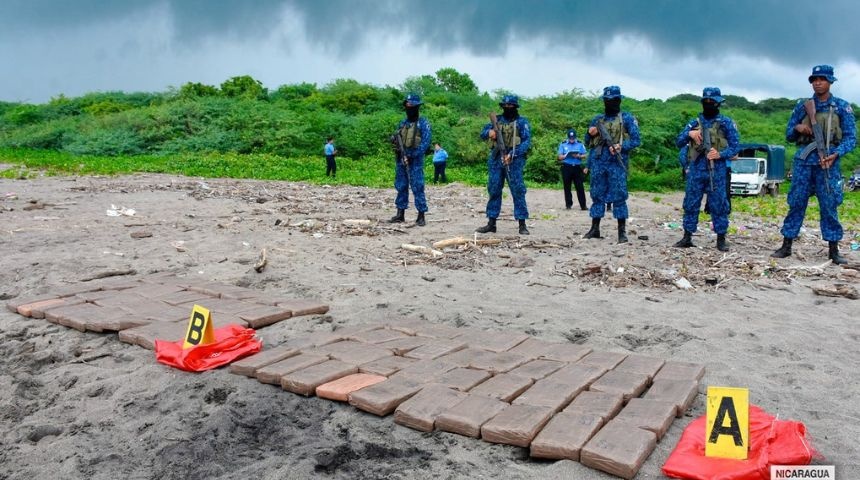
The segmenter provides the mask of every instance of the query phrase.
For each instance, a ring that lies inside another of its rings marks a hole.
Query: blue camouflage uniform
[[[409,160],[408,168],[399,158],[395,158],[395,179],[394,184],[397,194],[395,202],[396,208],[406,210],[409,204],[408,192],[410,187],[413,193],[415,206],[418,212],[424,213],[428,211],[424,190],[425,183],[424,178],[424,155],[431,143],[432,135],[429,121],[423,117],[418,117],[418,130],[421,136],[421,141],[418,146],[411,148],[405,148],[405,154]],[[406,118],[398,124],[397,134],[411,123]]]
[[[838,121],[842,131],[842,138],[838,145],[830,145],[828,154],[839,154],[836,160],[826,172],[820,165],[818,152],[813,149],[805,159],[800,158],[805,145],[810,139],[801,137],[795,130],[795,126],[802,122],[806,115],[802,100],[796,105],[789,120],[786,131],[786,141],[791,142],[801,142],[793,159],[791,184],[787,199],[789,210],[780,233],[786,238],[793,239],[797,237],[801,228],[810,196],[814,194],[818,198],[820,211],[820,225],[822,238],[828,242],[839,241],[843,236],[843,229],[838,219],[837,208],[842,202],[843,194],[840,182],[840,159],[854,149],[856,141],[856,128],[854,114],[850,104],[844,100],[831,95],[827,101],[819,101],[814,97],[817,112],[828,112],[833,108],[833,126]],[[822,130],[826,131],[826,124],[821,123]],[[825,182],[830,183],[829,191]]]
[[[713,223],[714,231],[721,235],[727,234],[729,205],[726,195],[727,184],[727,161],[736,155],[739,151],[739,134],[735,124],[729,117],[719,114],[714,118],[709,120],[702,117],[689,121],[676,140],[676,146],[689,148],[690,139],[689,132],[699,126],[700,121],[704,121],[704,125],[700,127],[710,129],[715,122],[726,137],[727,145],[724,149],[719,151],[720,158],[713,161],[713,176],[709,170],[706,152],[699,153],[696,158],[687,165],[688,170],[685,187],[683,227],[685,231],[693,233],[697,231],[697,227],[702,198],[707,192],[709,208]],[[713,178],[713,191],[711,191],[711,178]]]
[[[620,115],[625,135],[622,143],[621,154],[624,166],[619,163],[617,155],[611,154],[608,147],[598,148],[590,148],[588,162],[591,176],[590,191],[592,202],[589,213],[591,218],[603,218],[607,203],[611,203],[614,219],[628,219],[628,209],[626,201],[628,197],[626,170],[629,169],[629,152],[641,144],[638,123],[632,114],[621,111]],[[589,128],[597,125],[598,121],[604,119],[607,123],[617,121],[617,114],[610,117],[601,114],[594,117],[590,123]],[[593,139],[601,137],[588,134],[586,144],[592,145]]]
[[[519,143],[514,148],[511,163],[507,166],[507,180],[514,204],[514,217],[518,220],[525,220],[529,218],[526,200],[526,187],[523,177],[523,173],[526,161],[526,155],[531,145],[530,122],[524,117],[520,116],[515,120],[517,132],[520,138]],[[489,198],[486,209],[486,216],[490,219],[496,219],[501,212],[502,193],[506,178],[506,172],[499,152],[493,146],[488,159],[488,182],[487,187]],[[493,124],[489,123],[484,126],[480,136],[483,140],[487,140]],[[511,122],[501,115],[497,120],[501,128]]]

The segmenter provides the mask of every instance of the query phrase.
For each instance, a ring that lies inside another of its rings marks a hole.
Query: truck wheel
[[[770,192],[772,197],[777,197],[779,193],[779,184],[777,183],[771,186]]]
[[[760,190],[759,195],[760,197],[764,197],[767,195],[768,191],[768,189],[767,185],[762,185]]]

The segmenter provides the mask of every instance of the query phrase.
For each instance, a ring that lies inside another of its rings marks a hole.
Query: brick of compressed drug
[[[395,410],[400,404],[417,393],[423,388],[423,384],[407,379],[398,379],[390,378],[387,380],[354,392],[349,395],[349,403],[359,409],[380,416],[384,416],[389,414]]]
[[[510,350],[530,337],[526,333],[504,332],[478,331],[464,334],[454,338],[464,341],[469,347],[492,351],[493,352],[502,352]]]
[[[252,301],[265,294],[263,292],[256,290],[233,285],[229,285],[218,290],[221,299],[245,300]]]
[[[417,361],[399,356],[393,355],[391,356],[387,356],[359,366],[359,372],[362,373],[373,374],[388,377]]]
[[[224,314],[217,313],[219,314],[212,314],[210,319],[214,329],[217,329],[229,325],[238,325],[245,328],[249,327],[249,323],[236,315]],[[186,323],[190,322],[190,318],[186,319]]]
[[[408,352],[403,356],[421,360],[431,360],[466,348],[466,344],[460,341],[445,339],[436,339],[422,346]]]
[[[142,284],[132,288],[122,290],[124,294],[132,294],[151,299],[156,299],[159,297],[164,296],[183,291],[184,289],[175,285],[153,284]]]
[[[253,328],[260,328],[274,324],[283,320],[288,319],[293,315],[290,310],[280,307],[260,305],[240,312],[237,315],[244,320]]]
[[[398,331],[407,335],[414,336],[418,330],[426,327],[431,324],[425,320],[414,317],[402,316],[395,315],[384,318],[384,322],[390,330]]]
[[[675,403],[656,400],[652,400],[641,398],[632,398],[615,418],[614,421],[629,423],[641,428],[651,431],[656,435],[658,441],[662,438],[670,426],[676,415],[676,408]]]
[[[282,388],[293,393],[308,396],[313,395],[317,387],[321,385],[358,372],[358,368],[354,365],[337,360],[330,360],[325,362],[313,365],[284,375],[281,379],[281,384]]]
[[[541,356],[541,358],[551,360],[572,363],[576,362],[592,352],[591,348],[580,345],[567,343],[568,344],[551,344],[544,352]]]
[[[429,324],[415,330],[415,335],[440,339],[452,339],[463,334],[462,330],[454,327],[436,324]]]
[[[119,313],[114,309],[105,308],[89,303],[80,304],[54,308],[45,312],[45,319],[53,323],[57,323],[83,332],[88,330],[96,332],[121,330],[147,324],[151,322],[141,317],[124,313]]]
[[[414,338],[401,332],[387,329],[378,329],[374,330],[356,333],[350,336],[349,339],[365,343],[376,344],[381,344],[385,342],[406,338]]]
[[[654,380],[662,379],[673,380],[693,380],[697,381],[701,380],[705,372],[705,365],[686,362],[668,361],[663,366],[654,378]]]
[[[599,366],[577,363],[575,364],[570,364],[545,377],[545,378],[574,385],[583,385],[587,387],[599,378],[606,373],[607,369]]]
[[[307,299],[288,299],[277,303],[277,306],[291,310],[293,316],[298,316],[320,314],[324,314],[328,312],[329,306],[318,301]]]
[[[256,370],[271,364],[299,354],[299,350],[290,347],[282,346],[264,349],[258,353],[241,359],[230,364],[229,369],[231,373],[242,375],[250,377],[254,377]]]
[[[529,378],[510,374],[499,374],[483,382],[470,390],[470,394],[489,396],[506,402],[510,402],[531,386],[533,384],[533,380]]]
[[[656,445],[656,435],[651,431],[640,429],[628,424],[617,422],[613,420],[601,428],[586,444],[580,451],[580,462],[586,466],[629,480],[635,476]]]
[[[17,308],[17,313],[27,317],[42,319],[45,317],[45,311],[54,308],[84,303],[82,300],[73,298],[54,298],[52,299],[44,300],[26,304],[19,305]]]
[[[532,360],[540,358],[551,346],[555,344],[530,337],[508,351],[527,357]]]
[[[537,359],[528,362],[510,371],[510,373],[530,378],[534,380],[539,380],[553,373],[568,364],[567,363],[550,360]]]
[[[627,354],[603,351],[593,351],[582,358],[579,362],[592,365],[600,366],[610,370],[614,368],[626,358]]]
[[[580,392],[584,390],[585,386],[559,382],[548,379],[543,379],[536,382],[527,390],[513,400],[513,404],[519,404],[548,407],[552,408],[554,412],[558,412],[568,405]]]
[[[531,405],[510,405],[483,425],[481,429],[482,439],[489,442],[527,447],[552,416],[554,412],[551,408]]]
[[[653,378],[660,369],[664,365],[665,361],[659,358],[634,354],[632,354],[627,356],[624,360],[615,367],[614,370],[629,373],[636,373],[645,374],[649,377],[649,381]]]
[[[181,340],[185,337],[188,325],[184,322],[152,322],[146,325],[124,329],[119,332],[119,340],[126,343],[137,345],[150,350],[155,350],[155,339],[173,342]]]
[[[318,397],[336,401],[347,402],[350,394],[364,388],[386,380],[388,379],[384,376],[364,373],[355,373],[321,385],[316,388],[316,394]]]
[[[319,331],[308,334],[296,336],[282,343],[285,345],[302,350],[312,348],[319,347],[344,340],[343,335],[339,333],[328,331]]]
[[[643,397],[645,399],[669,402],[675,405],[676,409],[675,415],[680,418],[691,405],[695,398],[698,392],[698,382],[695,380],[667,380],[655,379],[652,385]]]
[[[469,365],[470,368],[485,370],[494,373],[505,373],[527,362],[527,358],[520,355],[508,352],[502,352],[500,353],[493,353],[484,357],[474,359]]]
[[[318,364],[329,361],[327,356],[302,353],[268,365],[256,370],[255,375],[259,382],[271,384],[280,385],[283,376],[302,369]]]
[[[460,367],[468,367],[477,360],[493,357],[494,353],[487,350],[472,348],[465,348],[441,357],[447,361],[455,364]]]
[[[188,285],[187,290],[202,293],[215,298],[220,298],[220,291],[224,286],[224,284],[217,283],[213,282],[208,282],[198,283],[196,282]]]
[[[483,370],[479,370],[468,368],[456,368],[441,375],[434,380],[433,382],[459,391],[466,392],[486,380],[492,376],[490,372]]]
[[[624,405],[624,395],[591,391],[583,391],[564,409],[564,413],[575,413],[589,415],[596,415],[602,418],[606,422],[615,417]]]
[[[213,298],[192,302],[178,305],[188,309],[189,313],[194,305],[199,305],[209,310],[214,313],[233,314],[237,314],[249,311],[260,306],[257,304],[230,299]]]
[[[59,298],[57,295],[50,294],[52,295],[46,295],[27,297],[21,297],[10,301],[6,303],[6,306],[9,311],[23,315],[25,315],[18,311],[19,307],[38,303]]]
[[[96,301],[100,299],[111,297],[117,295],[117,291],[113,290],[97,290],[80,293],[75,295],[75,297],[91,303]]]
[[[466,394],[460,391],[439,385],[428,385],[418,393],[402,403],[395,409],[394,416],[395,423],[421,431],[428,432],[434,430],[435,420],[440,414],[464,399]]]
[[[90,301],[99,306],[109,308],[124,308],[133,309],[138,307],[143,308],[154,302],[152,299],[145,298],[141,296],[121,291],[102,291],[102,293],[109,293],[109,295],[105,295]]]
[[[158,300],[174,306],[182,304],[206,301],[213,298],[205,294],[193,291],[183,290],[158,297]]]
[[[406,367],[391,376],[391,378],[406,379],[423,384],[433,382],[442,375],[458,367],[442,358],[433,360],[418,360]]]
[[[602,417],[595,415],[572,413],[559,413],[553,417],[534,439],[530,445],[530,455],[537,458],[558,459],[568,459],[579,462],[581,448],[590,440],[603,424]]]
[[[441,413],[436,419],[436,429],[475,438],[481,437],[481,426],[510,405],[497,399],[480,395],[473,395],[469,394],[460,402]]]
[[[333,343],[323,346],[315,348],[316,352],[325,354],[335,359],[354,365],[362,365],[394,354],[390,350],[374,345],[347,340]]]
[[[617,372],[612,369],[590,385],[589,390],[607,393],[622,394],[626,403],[632,398],[637,397],[644,392],[648,384],[648,376],[644,374]]]
[[[424,345],[433,340],[428,337],[405,336],[404,337],[380,343],[377,346],[390,349],[394,354],[402,356],[408,352]]]

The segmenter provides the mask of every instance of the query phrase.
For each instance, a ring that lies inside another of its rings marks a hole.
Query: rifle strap
[[[826,126],[825,151],[829,156],[830,143],[832,123],[833,111],[833,105],[830,105],[827,120]]]

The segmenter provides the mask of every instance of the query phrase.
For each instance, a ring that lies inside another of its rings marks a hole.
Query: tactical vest
[[[501,134],[506,150],[510,151],[512,149],[516,146],[521,144],[522,141],[519,130],[516,126],[516,120],[508,123],[497,123],[501,132],[496,132]],[[490,146],[494,146],[494,144]]]
[[[828,136],[827,128],[828,120],[828,116],[832,115],[831,119],[830,136],[830,146],[838,146],[841,142],[843,134],[841,127],[840,117],[835,112],[835,107],[830,107],[829,111],[820,112],[816,112],[816,121],[821,127],[826,143]],[[815,141],[814,137],[806,135],[799,135],[797,141],[797,145],[806,145]],[[811,122],[808,116],[805,116],[801,123],[811,128]]]
[[[421,144],[422,138],[418,120],[415,122],[408,122],[401,128],[399,132],[404,148],[418,148]]]
[[[728,145],[728,141],[719,121],[713,121],[708,129],[712,148],[716,149],[719,152],[725,149]],[[693,148],[689,148],[687,156],[689,162],[694,160],[699,156],[708,153],[703,151],[703,145],[698,145],[694,146],[691,144]],[[695,129],[701,129],[701,125],[700,125]]]
[[[606,127],[610,137],[614,143],[621,144],[623,143],[623,137],[626,132],[623,123],[621,114],[619,113],[615,121],[607,122],[604,117],[597,121]],[[594,149],[594,148],[601,149],[606,144],[602,137],[599,134],[591,138],[589,144],[589,148]],[[598,154],[601,152],[598,149]]]

